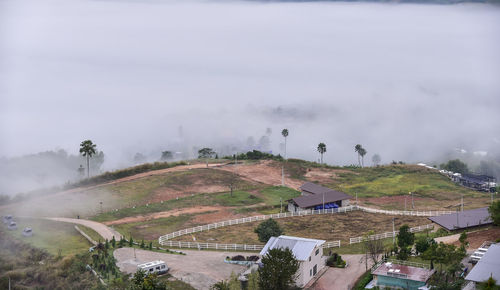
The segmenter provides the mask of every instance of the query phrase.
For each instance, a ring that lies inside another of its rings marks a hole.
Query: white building
[[[169,269],[164,261],[159,260],[155,260],[157,261],[154,261],[138,265],[137,268],[142,270],[147,274],[154,274],[152,273],[161,274],[166,273]]]
[[[279,248],[286,248],[290,249],[295,257],[299,262],[300,266],[295,281],[297,286],[304,287],[312,278],[318,274],[323,267],[325,267],[326,257],[323,257],[323,252],[322,245],[326,242],[323,240],[309,239],[305,238],[286,236],[283,235],[278,237],[272,237],[266,244],[260,253],[261,256],[265,256],[269,250]]]

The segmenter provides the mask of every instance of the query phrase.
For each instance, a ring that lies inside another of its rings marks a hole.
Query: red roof
[[[424,268],[395,264],[388,262],[387,263],[383,263],[376,269],[371,273],[375,275],[387,276],[416,281],[426,282],[431,277],[435,270],[431,270]]]

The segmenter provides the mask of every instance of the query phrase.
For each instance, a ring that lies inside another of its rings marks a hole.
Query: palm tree
[[[360,154],[360,150],[362,150],[363,149],[361,144],[356,144],[354,148],[356,153],[357,153],[358,157],[358,163],[360,167],[361,165]]]
[[[326,144],[325,144],[321,142],[321,143],[318,144],[317,150],[321,155],[321,165],[323,162],[323,155],[326,151]]]
[[[284,156],[286,160],[286,151],[287,137],[289,134],[289,133],[288,129],[283,129],[282,131],[282,135],[285,139],[285,151]]]
[[[359,152],[359,154],[361,157],[361,166],[364,167],[364,156],[366,155],[367,151],[363,148],[361,148]]]
[[[96,155],[96,145],[90,140],[86,140],[82,142],[81,142],[79,151],[82,155],[82,156],[86,157],[87,161],[87,173],[89,179],[89,158],[91,158],[95,153]]]

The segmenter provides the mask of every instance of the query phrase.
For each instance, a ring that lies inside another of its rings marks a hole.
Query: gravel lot
[[[211,285],[221,280],[228,279],[232,272],[239,274],[248,269],[244,266],[223,263],[226,256],[242,255],[246,256],[255,254],[250,253],[203,251],[181,250],[188,255],[180,255],[155,252],[135,249],[136,258],[134,258],[134,250],[131,248],[121,248],[114,251],[114,257],[116,258],[118,266],[122,272],[131,273],[135,273],[137,269],[137,265],[143,263],[155,260],[161,260],[165,261],[170,269],[169,273],[176,278],[190,284],[197,289],[209,289]]]

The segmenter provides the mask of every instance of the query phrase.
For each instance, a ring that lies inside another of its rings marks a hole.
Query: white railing
[[[340,249],[341,245],[341,241],[339,240],[336,241],[326,242],[321,246],[324,248],[328,248],[339,247]]]
[[[361,206],[357,206],[358,209],[366,212],[373,213],[378,213],[390,215],[395,215],[416,216],[438,216],[446,214],[451,214],[456,212],[452,211],[410,211],[388,210],[383,210],[365,207]]]
[[[269,219],[270,218],[274,218],[274,219],[291,217],[324,214],[344,213],[352,211],[357,210],[357,206],[349,206],[333,209],[310,210],[294,212],[290,212],[274,214],[256,216],[243,218],[224,221],[185,229],[162,236],[159,239],[159,243],[163,245],[164,242],[173,238],[188,234],[199,232],[226,226],[234,225],[251,222]]]
[[[391,238],[397,236],[398,232],[394,231],[395,232],[386,232],[384,233],[371,235],[367,237],[358,237],[350,238],[350,244],[360,243],[367,240],[378,240],[387,238]],[[426,230],[433,229],[433,224],[428,224],[426,225],[410,228],[410,232],[414,233],[417,232],[421,232]]]
[[[202,249],[225,250],[231,250],[254,251],[260,251],[265,245],[258,245],[236,244],[229,244],[207,243],[190,242],[176,241],[166,241],[161,244],[168,247],[189,248]]]

